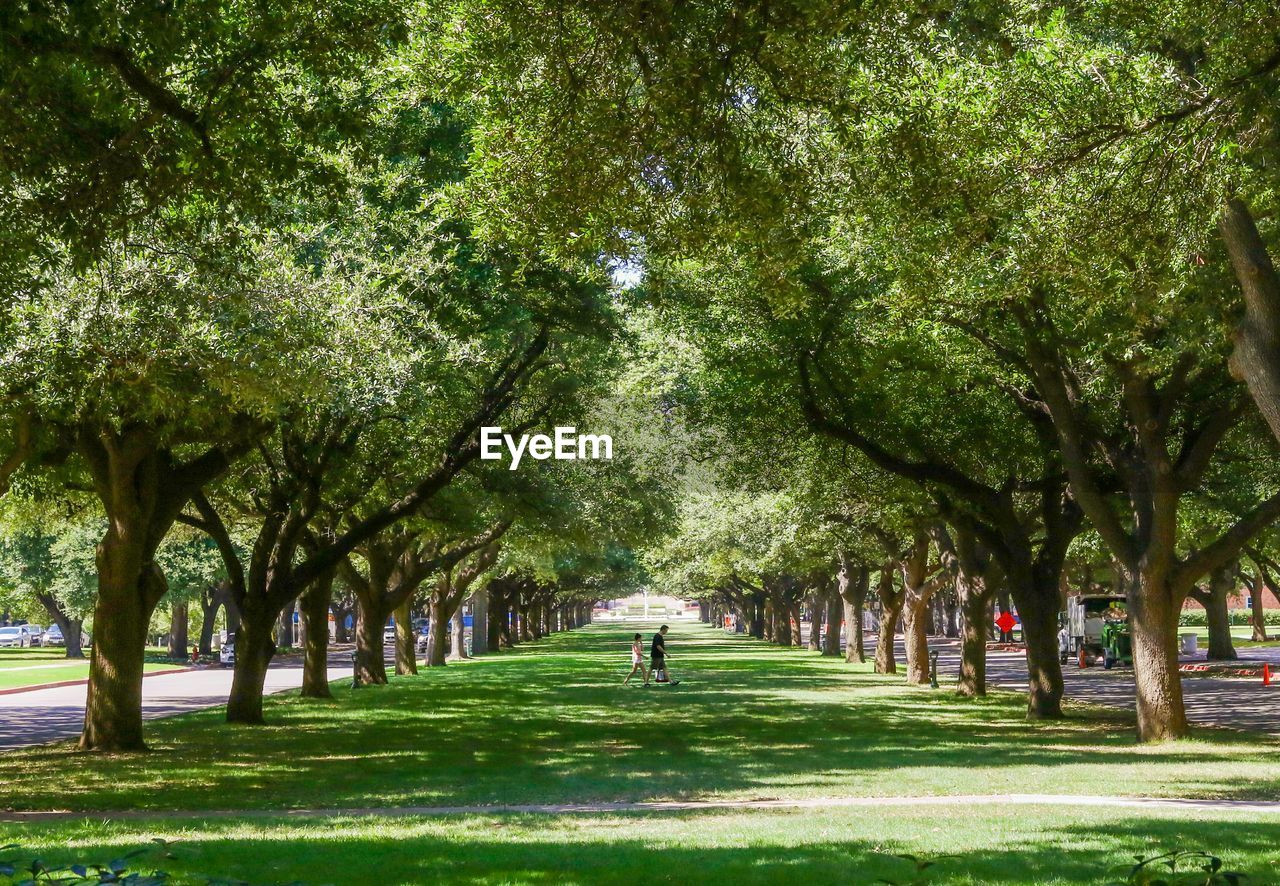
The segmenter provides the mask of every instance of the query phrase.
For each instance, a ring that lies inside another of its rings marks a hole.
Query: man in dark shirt
[[[667,682],[673,685],[678,685],[679,681],[675,680],[670,680],[665,663],[667,656],[665,645],[665,636],[670,627],[664,624],[654,636],[651,645],[651,672],[654,676],[656,682]]]

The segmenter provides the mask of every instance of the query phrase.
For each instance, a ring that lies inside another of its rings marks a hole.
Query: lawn
[[[22,649],[6,648],[0,650],[0,690],[73,680],[83,680],[89,677],[89,659],[66,659],[64,649],[56,647]],[[146,671],[166,670],[182,666],[181,662],[162,663],[158,662],[147,662],[144,666]]]
[[[1252,628],[1248,626],[1231,626],[1231,633],[1233,640],[1233,646],[1238,650],[1259,647],[1271,647],[1280,646],[1280,627],[1268,626],[1267,632],[1269,639],[1265,641],[1252,641]],[[1204,650],[1208,644],[1208,629],[1203,627],[1195,628],[1181,628],[1179,632],[1197,632],[1199,649]]]
[[[2,801],[12,809],[131,810],[262,810],[681,799],[1029,793],[1275,798],[1280,791],[1280,755],[1266,738],[1223,730],[1202,730],[1195,739],[1151,747],[1138,746],[1125,713],[1075,705],[1067,721],[1040,724],[1023,720],[1021,697],[1004,693],[973,703],[798,650],[784,650],[697,625],[677,624],[669,642],[680,687],[621,687],[631,624],[593,626],[505,653],[356,691],[335,683],[335,700],[315,703],[290,694],[267,700],[268,727],[228,727],[217,710],[147,724],[152,753],[135,756],[83,756],[66,744],[0,755],[0,785],[23,784]],[[430,870],[467,882],[589,882],[658,879],[687,867],[749,882],[903,879],[892,853],[961,854],[952,864],[975,877],[949,876],[937,882],[1036,883],[1104,881],[1105,866],[1156,848],[1207,848],[1255,872],[1280,859],[1280,816],[1248,817],[1233,812],[985,806],[977,810],[898,808],[543,816],[498,815],[339,821],[245,817],[62,821],[0,826],[0,843],[17,841],[52,858],[94,857],[160,834],[182,843],[167,869],[236,875],[252,882],[420,882]],[[345,863],[381,873],[363,878],[338,873]]]
[[[1115,882],[1132,860],[1180,847],[1211,850],[1232,868],[1251,874],[1249,884],[1275,883],[1272,872],[1280,861],[1280,817],[1233,814],[1040,807],[924,810],[887,807],[875,810],[738,811],[690,814],[530,815],[463,815],[438,818],[341,818],[329,820],[209,820],[184,823],[91,821],[56,826],[13,826],[7,836],[53,864],[107,860],[148,845],[157,834],[174,840],[168,859],[157,849],[139,860],[142,870],[160,868],[174,874],[177,883],[205,883],[203,875],[233,878],[251,883],[366,884],[389,886],[435,882],[478,884],[633,884],[637,883],[854,884],[915,882],[912,864],[894,856],[910,854],[938,861],[926,883],[1038,885]]]

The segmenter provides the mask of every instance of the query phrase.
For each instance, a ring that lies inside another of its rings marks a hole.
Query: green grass
[[[164,810],[260,810],[680,799],[1028,793],[1274,798],[1280,793],[1280,753],[1263,736],[1203,729],[1196,738],[1152,747],[1136,745],[1126,714],[1076,704],[1066,722],[1027,722],[1021,697],[1007,693],[969,702],[806,652],[780,649],[704,627],[677,623],[669,641],[679,687],[621,687],[633,623],[595,626],[497,655],[355,691],[337,684],[332,702],[306,701],[292,694],[267,699],[267,727],[229,727],[216,710],[148,723],[149,755],[80,755],[68,744],[0,755],[0,785],[23,785],[0,802],[14,809],[155,810],[156,818],[0,825],[0,843],[16,841],[52,860],[95,859],[158,836],[179,840],[178,857],[162,863],[168,870],[237,876],[253,882],[414,883],[434,879],[480,883],[642,882],[646,880],[826,883],[905,879],[895,852],[961,855],[936,883],[1104,883],[1107,867],[1135,853],[1175,848],[1209,848],[1247,870],[1270,872],[1280,860],[1280,818],[1223,812],[993,806],[635,814],[311,820],[235,815],[216,819],[164,818]]]
[[[45,647],[23,648],[5,647],[0,649],[0,670],[32,664],[55,662],[65,659],[65,650],[58,647]]]
[[[302,882],[309,884],[547,884],[724,883],[870,884],[880,879],[910,883],[912,866],[894,855],[911,854],[938,859],[930,884],[1063,884],[1116,882],[1119,867],[1175,847],[1211,848],[1230,867],[1250,873],[1250,884],[1275,883],[1272,872],[1280,861],[1280,817],[1243,815],[1031,807],[1002,809],[988,807],[976,810],[887,808],[866,810],[724,812],[670,815],[456,816],[445,818],[349,818],[321,821],[203,821],[174,826],[121,821],[11,827],[6,837],[50,862],[107,861],[163,834],[175,840],[168,859],[155,852],[143,860],[143,869],[160,867],[174,874],[178,883],[204,883],[199,874],[233,877],[255,884]]]
[[[64,649],[56,647],[37,647],[24,649],[0,648],[0,690],[74,680],[88,679],[89,659],[66,659]],[[180,662],[166,663],[148,662],[143,666],[147,672],[182,666]]]
[[[1267,631],[1269,639],[1265,641],[1251,641],[1252,629],[1248,626],[1232,626],[1231,633],[1233,640],[1233,645],[1237,650],[1260,647],[1271,647],[1280,646],[1280,627],[1269,626]],[[1193,631],[1197,633],[1199,648],[1202,650],[1206,648],[1208,643],[1208,629],[1204,627],[1180,629],[1180,634]]]
[[[307,701],[292,693],[267,700],[268,727],[228,726],[217,709],[147,724],[149,755],[88,756],[68,743],[3,755],[0,759],[0,784],[21,780],[28,789],[5,801],[11,808],[118,809],[196,809],[573,802],[579,801],[995,792],[1098,793],[1209,797],[1273,797],[1280,793],[1280,756],[1266,738],[1224,730],[1201,730],[1197,739],[1152,746],[1136,745],[1128,716],[1100,708],[1072,706],[1070,719],[1057,723],[1027,722],[1021,696],[1002,692],[981,701],[961,701],[948,692],[907,687],[902,680],[806,652],[782,649],[699,626],[678,626],[670,638],[678,687],[624,687],[629,624],[563,634],[504,654],[392,680],[390,686],[354,690],[337,683],[333,701]]]

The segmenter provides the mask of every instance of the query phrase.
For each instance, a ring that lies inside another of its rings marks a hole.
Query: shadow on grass
[[[472,817],[443,820],[341,820],[325,825],[276,820],[247,834],[243,827],[215,822],[178,836],[173,859],[147,859],[142,866],[160,865],[184,882],[203,882],[194,875],[232,877],[258,884],[299,881],[307,884],[490,883],[594,883],[698,882],[839,884],[911,881],[912,865],[894,856],[909,854],[937,860],[927,883],[1046,884],[1115,882],[1134,858],[1179,849],[1204,849],[1221,856],[1228,866],[1250,874],[1249,883],[1273,883],[1280,825],[1250,825],[1247,821],[1131,816],[1096,823],[1060,824],[1045,814],[1071,819],[1071,809],[1000,813],[987,807],[959,822],[940,813],[936,819],[889,816],[881,833],[876,819],[749,813],[685,816],[634,815],[596,818]],[[149,832],[83,824],[59,836],[92,847],[74,852],[45,843],[47,836],[35,828],[16,837],[54,862],[91,861],[122,853],[147,840]]]
[[[1271,743],[1234,734],[1158,748],[1136,747],[1126,717],[1090,709],[1066,722],[1028,723],[1020,696],[1000,693],[981,701],[959,701],[950,693],[906,687],[902,680],[795,649],[782,649],[701,626],[678,625],[670,641],[678,687],[622,687],[634,625],[596,625],[490,657],[392,679],[389,686],[354,690],[335,683],[335,700],[319,702],[288,694],[267,700],[268,727],[229,727],[216,709],[148,724],[152,754],[129,756],[81,756],[65,744],[0,756],[0,781],[25,785],[3,801],[14,809],[192,809],[574,802],[679,799],[712,795],[765,796],[1011,792],[1154,793],[1166,795],[1275,796],[1280,786],[1280,762],[1258,764]]]

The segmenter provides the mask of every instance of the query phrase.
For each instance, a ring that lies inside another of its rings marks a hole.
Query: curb
[[[90,680],[86,679],[69,680],[0,690],[0,696],[79,685],[87,685]],[[197,670],[194,666],[144,672],[143,677],[148,677],[187,672]]]

